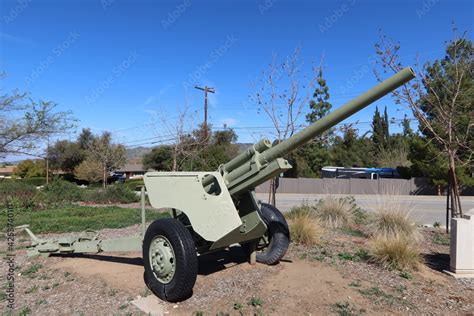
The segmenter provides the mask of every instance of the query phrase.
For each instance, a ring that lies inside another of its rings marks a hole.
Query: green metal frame
[[[165,208],[172,209],[174,217],[186,225],[194,237],[198,252],[202,253],[226,247],[236,243],[251,242],[252,249],[256,247],[258,242],[267,231],[267,227],[259,215],[259,205],[253,190],[258,185],[293,167],[282,157],[387,94],[411,80],[415,75],[412,68],[408,67],[379,84],[288,139],[272,147],[270,141],[263,139],[230,161],[222,165],[214,172],[149,172],[145,174],[144,180],[150,202],[154,208],[160,209]],[[86,232],[80,236],[53,240],[40,240],[26,227],[22,226],[31,236],[33,254],[66,253],[140,250],[145,232],[145,188],[142,188],[142,235],[131,237],[101,241],[93,232]],[[169,254],[164,246],[158,246],[153,250],[164,257]],[[155,264],[160,268],[160,260],[153,259]],[[162,269],[169,270],[169,265]]]
[[[146,231],[145,187],[141,187],[141,212],[142,234],[134,236],[100,240],[97,232],[90,230],[85,231],[79,234],[55,239],[43,239],[39,238],[30,230],[29,225],[24,225],[16,227],[16,229],[25,231],[29,236],[31,240],[31,244],[28,248],[28,256],[36,256],[40,255],[45,256],[52,254],[95,253],[104,252],[118,252],[141,251],[143,239]]]

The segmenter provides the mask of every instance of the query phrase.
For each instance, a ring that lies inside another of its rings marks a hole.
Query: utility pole
[[[47,137],[47,141],[46,158],[46,184],[49,184],[49,148],[50,144],[49,135]]]
[[[207,128],[208,124],[207,125],[208,107],[208,92],[213,93],[215,93],[215,89],[212,87],[206,87],[208,86],[203,87],[195,86],[195,88],[200,90],[204,91],[204,121],[203,125],[204,129],[204,134],[206,140],[208,137],[207,132],[208,132]]]

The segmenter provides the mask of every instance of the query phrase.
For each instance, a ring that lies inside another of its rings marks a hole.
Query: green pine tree
[[[322,167],[329,164],[330,155],[329,154],[328,141],[332,134],[332,130],[330,130],[317,137],[311,142],[299,148],[288,157],[287,158],[293,166],[294,168],[285,174],[285,176],[292,177],[315,177],[319,176]],[[311,124],[319,120],[328,114],[332,107],[331,103],[329,101],[330,95],[326,80],[324,79],[322,67],[320,67],[317,79],[317,86],[313,94],[313,98],[309,103],[310,112],[306,116],[306,123]]]
[[[384,141],[384,145],[386,145],[388,141],[390,136],[389,129],[389,119],[386,105],[385,107],[384,112],[384,117],[382,121],[383,131]]]
[[[330,110],[332,106],[328,101],[330,97],[329,92],[329,88],[327,85],[326,81],[323,77],[322,66],[319,70],[317,82],[318,84],[313,95],[313,100],[310,101],[309,105],[311,112],[306,115],[306,121],[311,124],[315,122],[325,116]]]
[[[374,147],[374,151],[376,152],[387,147],[390,136],[389,131],[389,121],[388,117],[387,108],[385,107],[383,118],[381,115],[377,107],[376,107],[372,121],[372,139]]]
[[[403,135],[404,137],[409,138],[413,137],[413,131],[410,126],[410,119],[405,115],[402,121]]]
[[[383,142],[383,134],[382,119],[380,115],[380,113],[377,106],[376,107],[372,121],[372,140],[376,148],[380,147]]]

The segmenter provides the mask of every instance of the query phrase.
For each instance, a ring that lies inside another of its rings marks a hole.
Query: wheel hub
[[[166,237],[162,236],[156,236],[152,241],[150,245],[149,252],[149,256],[150,264],[153,270],[154,275],[160,282],[165,283],[169,283],[172,279],[174,275],[175,271],[175,257],[173,249],[170,243]]]

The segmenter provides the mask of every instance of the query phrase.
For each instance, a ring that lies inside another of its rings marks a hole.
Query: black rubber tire
[[[269,265],[272,265],[277,263],[283,258],[287,251],[290,241],[290,235],[288,225],[282,213],[276,208],[270,204],[262,203],[261,205],[260,214],[267,227],[267,233],[271,243],[262,251],[258,251],[256,258],[257,262]],[[248,254],[250,250],[249,244],[241,245]]]
[[[170,302],[177,302],[189,298],[192,294],[192,290],[196,280],[198,271],[198,259],[193,238],[187,228],[177,220],[172,218],[167,218],[154,221],[148,228],[145,234],[143,245],[143,260],[145,269],[144,276],[145,283],[150,290],[161,299]],[[157,279],[154,274],[149,259],[149,249],[152,240],[156,235],[161,235],[167,238],[171,245],[174,251],[176,268],[174,276],[169,283],[164,284]]]

